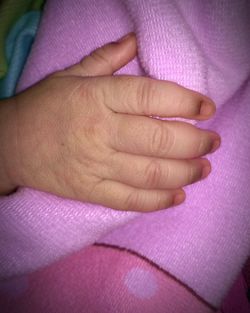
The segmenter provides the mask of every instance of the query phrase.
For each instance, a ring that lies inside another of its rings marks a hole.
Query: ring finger
[[[114,152],[109,159],[108,164],[106,167],[106,173],[104,173],[105,178],[117,181],[137,188],[148,189],[173,189],[180,188],[186,185],[191,184],[208,176],[211,170],[210,162],[206,159],[179,160],[167,159],[169,160],[133,155],[120,152]]]

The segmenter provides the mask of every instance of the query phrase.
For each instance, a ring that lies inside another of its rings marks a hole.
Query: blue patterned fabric
[[[8,72],[4,78],[0,80],[0,99],[3,99],[12,96],[15,92],[16,85],[20,76],[31,47],[38,28],[39,23],[41,15],[41,12],[37,11],[30,11],[22,16],[16,23],[12,28],[7,38],[6,43],[6,54],[9,65]]]

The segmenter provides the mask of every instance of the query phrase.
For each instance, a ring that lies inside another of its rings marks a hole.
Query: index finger
[[[215,113],[216,109],[215,105],[211,99],[199,93],[178,85],[177,83],[144,77],[130,76],[112,76],[107,79],[110,79],[110,87],[105,99],[104,100],[106,105],[114,112],[138,115],[166,117],[180,117],[198,120],[205,120],[210,118]]]

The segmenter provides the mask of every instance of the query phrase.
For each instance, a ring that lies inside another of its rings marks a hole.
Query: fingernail
[[[173,205],[178,205],[184,201],[185,199],[185,193],[180,193],[176,194],[174,198]]]
[[[210,153],[213,153],[214,152],[220,147],[221,141],[220,139],[216,139],[216,141],[215,139],[212,146],[212,150],[211,148]]]
[[[210,173],[211,171],[211,167],[209,166],[205,166],[202,170],[202,174],[201,179],[203,179],[207,177]]]
[[[120,43],[125,41],[129,38],[135,35],[133,34],[135,33],[131,32],[126,35],[120,38],[117,42]]]
[[[207,102],[203,101],[202,101],[200,109],[200,115],[209,116],[214,113],[215,109],[214,111],[214,106],[213,106]]]

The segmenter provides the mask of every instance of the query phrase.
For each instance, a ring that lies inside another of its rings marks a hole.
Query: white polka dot
[[[150,298],[156,294],[158,287],[156,280],[153,274],[146,270],[138,268],[134,267],[136,268],[133,268],[127,273],[125,277],[124,282],[129,291],[137,297],[141,299],[146,299]]]

